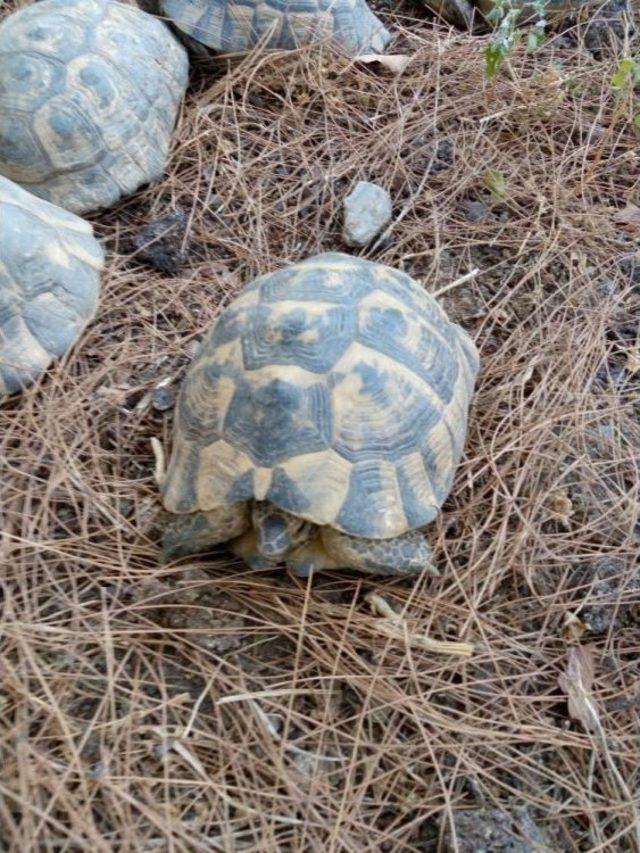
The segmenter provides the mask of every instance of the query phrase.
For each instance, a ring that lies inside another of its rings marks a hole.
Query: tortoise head
[[[226,505],[209,511],[199,511],[185,514],[173,515],[165,528],[162,543],[162,553],[165,560],[174,559],[192,554],[206,552],[216,545],[242,535],[250,526],[249,505],[245,502]]]
[[[266,500],[253,503],[251,515],[252,523],[256,536],[256,545],[261,555],[270,560],[277,561],[284,558],[287,554],[310,538],[315,526],[305,520],[280,509]]]

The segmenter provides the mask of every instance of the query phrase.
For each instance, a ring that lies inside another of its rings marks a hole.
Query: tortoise
[[[188,63],[186,51],[164,23],[138,9],[108,0],[42,0],[7,17],[0,25],[0,173],[39,196],[78,214],[108,206],[162,174],[177,113],[187,83]]]
[[[7,179],[0,178],[0,397],[17,392],[35,380],[49,365],[53,358],[63,355],[74,343],[94,314],[97,306],[104,255],[100,245],[93,236],[91,225],[79,217],[32,195]]]
[[[464,330],[449,320],[436,301],[406,274],[384,265],[338,253],[324,253],[257,279],[225,309],[205,338],[179,393],[171,457],[161,489],[166,510],[171,514],[164,532],[163,549],[166,560],[209,549],[212,545],[231,540],[231,549],[251,567],[274,566],[283,561],[299,577],[326,568],[350,568],[377,574],[413,574],[430,567],[430,547],[420,530],[436,517],[449,492],[465,438],[468,409],[479,364],[476,348]]]
[[[204,46],[215,52],[247,53],[259,44],[268,49],[293,49],[317,41],[329,41],[349,56],[372,52],[381,52],[392,37],[364,0],[160,0],[160,9],[188,38],[186,43]]]

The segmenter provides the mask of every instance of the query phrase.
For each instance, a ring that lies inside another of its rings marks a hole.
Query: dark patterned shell
[[[186,87],[189,66],[185,51],[166,25],[138,9],[108,0],[44,0],[10,15],[0,25],[0,173],[45,199],[77,213],[108,206],[162,174],[179,105]]]
[[[267,500],[310,521],[369,538],[388,538],[432,521],[448,494],[465,439],[467,412],[478,368],[478,356],[473,342],[461,328],[449,321],[436,302],[407,276],[390,268],[342,254],[323,254],[256,280],[225,310],[208,335],[184,382],[179,401],[172,456],[163,489],[166,509],[181,514],[250,499]]]
[[[391,39],[389,33],[363,0],[161,0],[161,6],[165,14],[187,35],[217,52],[247,52],[260,43],[269,49],[292,49],[317,41],[329,41],[352,57],[360,53],[381,52]]]
[[[88,223],[73,214],[40,199],[0,176],[0,397],[16,392],[32,382],[47,368],[53,358],[64,354],[73,344],[95,313],[99,295],[100,272],[103,265],[103,252]]]

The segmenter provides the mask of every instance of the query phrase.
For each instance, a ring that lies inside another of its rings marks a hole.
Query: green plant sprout
[[[632,120],[633,125],[637,128],[640,128],[640,110],[635,98],[634,87],[640,84],[640,62],[632,57],[623,57],[619,62],[616,70],[610,79],[611,86],[622,96],[628,97],[631,101],[634,114]]]
[[[625,57],[620,60],[617,68],[610,81],[612,86],[617,89],[626,90],[632,89],[635,85],[640,84],[640,64],[634,59],[630,57]]]
[[[487,16],[488,21],[494,25],[494,30],[491,41],[484,50],[486,75],[489,80],[494,78],[498,70],[522,36],[523,31],[516,26],[522,10],[513,6],[513,0],[495,0],[493,7]],[[542,44],[547,23],[546,12],[548,0],[533,0],[531,5],[535,16],[535,21],[532,27],[527,31],[527,46],[529,50],[535,50]]]

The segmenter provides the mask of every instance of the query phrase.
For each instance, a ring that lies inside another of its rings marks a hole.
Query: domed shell
[[[0,25],[0,173],[39,196],[76,213],[107,207],[163,173],[172,131],[187,82],[188,64],[186,52],[164,23],[135,8],[107,0],[43,0],[9,15]]]
[[[462,329],[449,321],[437,303],[407,276],[386,266],[340,254],[323,254],[256,280],[222,314],[205,339],[181,389],[171,458],[163,490],[166,509],[177,514],[210,509],[236,501],[266,500],[305,519],[363,537],[388,538],[425,525],[436,516],[451,487],[464,442],[468,407],[479,365],[475,345]]]
[[[0,397],[20,390],[35,380],[49,365],[53,358],[63,355],[72,346],[95,313],[99,297],[100,275],[104,260],[103,251],[93,236],[91,225],[78,217],[36,197],[0,176]]]
[[[167,17],[173,20],[179,29],[196,41],[217,52],[247,52],[259,44],[268,49],[292,49],[315,42],[329,41],[352,57],[360,53],[382,51],[392,37],[364,0],[161,0],[161,7]]]

